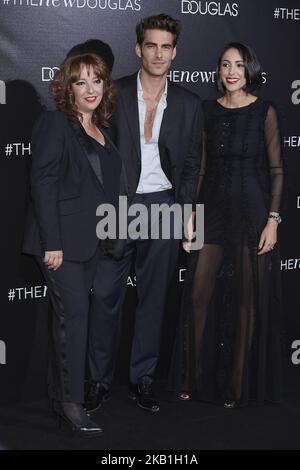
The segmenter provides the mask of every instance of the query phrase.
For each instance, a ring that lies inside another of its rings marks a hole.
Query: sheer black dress
[[[270,210],[279,212],[283,183],[283,170],[280,133],[277,114],[271,103],[258,99],[249,105],[241,108],[229,109],[214,101],[204,101],[204,151],[199,186],[199,201],[205,204],[205,240],[203,248],[188,255],[187,267],[176,346],[172,367],[172,381],[175,386],[177,396],[183,391],[200,400],[221,403],[232,401],[239,405],[246,405],[250,400],[261,405],[264,401],[281,402],[282,396],[283,332],[280,281],[280,265],[278,243],[270,253],[258,256],[257,249],[261,233],[267,222]]]

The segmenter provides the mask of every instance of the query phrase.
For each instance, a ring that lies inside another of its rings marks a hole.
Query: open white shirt
[[[165,174],[161,167],[158,142],[159,138],[160,130],[164,112],[167,106],[167,90],[168,84],[166,79],[165,89],[158,103],[152,129],[152,138],[148,141],[145,140],[144,131],[144,126],[147,107],[143,97],[143,90],[138,72],[137,79],[137,89],[138,103],[139,119],[140,135],[141,157],[141,172],[139,182],[136,193],[149,193],[162,191],[172,188],[172,185]]]

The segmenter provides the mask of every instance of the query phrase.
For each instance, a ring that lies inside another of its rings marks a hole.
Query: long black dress
[[[199,251],[189,253],[182,303],[180,324],[175,359],[173,363],[173,377],[177,394],[184,390],[200,400],[223,403],[230,400],[244,406],[252,399],[259,405],[265,401],[280,402],[282,398],[283,331],[280,286],[280,271],[278,246],[271,252],[258,257],[257,248],[261,233],[267,222],[269,211],[279,211],[283,184],[283,170],[280,133],[276,111],[270,103],[259,99],[247,106],[233,109],[225,108],[216,101],[204,101],[204,151],[199,186],[199,201],[205,204],[205,240],[203,248]]]

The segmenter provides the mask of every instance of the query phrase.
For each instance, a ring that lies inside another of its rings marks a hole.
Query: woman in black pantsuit
[[[106,125],[111,114],[114,95],[111,79],[105,63],[95,54],[84,54],[71,57],[64,61],[51,86],[57,110],[43,113],[38,120],[33,131],[33,153],[31,175],[31,201],[28,208],[23,252],[35,256],[46,280],[53,313],[51,337],[52,351],[49,372],[49,395],[57,415],[74,432],[87,437],[98,435],[103,432],[98,424],[92,422],[84,410],[84,381],[89,303],[89,296],[100,248],[96,232],[96,209],[102,202],[116,204],[118,195],[121,164],[117,151],[101,128]]]

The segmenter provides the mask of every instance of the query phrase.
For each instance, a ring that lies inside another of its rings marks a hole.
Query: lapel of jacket
[[[128,191],[128,185],[126,173],[124,166],[124,164],[119,151],[113,142],[109,137],[105,130],[104,131],[102,127],[101,130],[101,131],[104,136],[106,141],[114,150],[118,156],[120,160],[121,164],[121,170],[123,186],[125,186],[121,188],[127,195]]]
[[[138,158],[141,160],[140,136],[139,117],[138,103],[137,92],[137,73],[130,77],[130,79],[127,84],[120,92],[121,98],[123,102],[124,110],[127,120]]]
[[[172,84],[172,82],[168,81],[167,102],[167,106],[164,112],[160,130],[159,139],[159,146],[166,144],[166,139],[169,134],[172,135],[172,124],[176,118],[178,111],[178,104],[176,101],[176,93]]]
[[[88,160],[103,190],[104,189],[103,176],[102,169],[101,168],[99,156],[94,148],[93,144],[88,137],[84,129],[78,120],[73,120],[69,119],[69,122],[80,144],[82,149]]]

